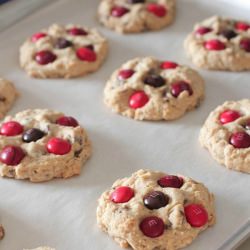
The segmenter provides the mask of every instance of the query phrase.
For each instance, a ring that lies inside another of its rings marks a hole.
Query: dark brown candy
[[[71,41],[67,40],[64,38],[58,38],[56,42],[55,47],[59,49],[65,49],[63,48],[71,47],[73,45]]]
[[[34,142],[42,138],[45,134],[44,132],[36,128],[31,128],[33,129],[30,129],[24,132],[22,137],[23,141],[28,143],[30,142]]]
[[[133,4],[141,3],[145,3],[145,0],[127,0],[128,3]]]
[[[228,30],[224,30],[220,32],[220,36],[221,35],[228,39],[229,40],[237,36],[237,34],[234,30],[226,29]]]
[[[165,79],[160,76],[161,75],[152,74],[150,75],[149,75],[144,79],[144,83],[147,85],[149,85],[156,88],[160,87],[164,85],[165,85]]]
[[[152,192],[147,194],[144,198],[144,204],[147,208],[151,210],[156,209],[158,209],[167,205],[169,201],[169,198],[163,193],[159,191],[154,191]]]

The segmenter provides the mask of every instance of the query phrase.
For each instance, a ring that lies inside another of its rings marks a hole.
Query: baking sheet
[[[6,237],[0,244],[1,250],[18,250],[24,248],[32,248],[42,245],[48,245],[60,250],[76,250],[91,249],[116,250],[121,249],[109,237],[98,229],[95,218],[96,200],[105,189],[109,188],[116,179],[130,175],[139,168],[147,168],[186,175],[203,182],[216,196],[217,224],[200,235],[187,250],[222,250],[231,249],[249,233],[250,201],[250,188],[249,175],[226,170],[214,161],[206,150],[202,149],[197,140],[200,129],[209,112],[224,101],[250,97],[249,82],[249,72],[240,73],[200,71],[206,81],[206,98],[200,108],[175,121],[169,122],[137,122],[112,113],[103,105],[102,98],[105,81],[113,71],[126,61],[137,56],[153,56],[163,59],[173,60],[183,64],[192,65],[185,55],[182,44],[185,37],[192,29],[193,23],[215,14],[249,19],[250,5],[239,6],[233,1],[178,0],[178,13],[176,21],[172,26],[161,31],[134,35],[121,36],[100,26],[95,18],[98,0],[59,0],[36,12],[9,28],[0,33],[0,50],[1,60],[0,75],[13,81],[22,94],[10,114],[29,108],[49,108],[59,110],[77,118],[87,130],[93,143],[93,156],[84,167],[80,176],[65,180],[56,180],[45,183],[33,184],[26,181],[17,181],[5,179],[0,179],[0,220],[6,230]],[[99,71],[86,77],[70,80],[44,80],[30,79],[18,66],[18,48],[27,37],[54,22],[65,24],[70,23],[85,24],[91,27],[98,27],[110,41],[110,51],[107,61]]]
[[[2,1],[0,0],[0,6],[1,13],[0,18],[0,31],[14,23],[20,21],[24,16],[29,14],[33,12],[38,8],[41,8],[50,2],[50,0],[28,0],[30,1],[24,0],[20,0],[16,1],[10,0],[4,0]],[[1,4],[6,3],[4,2],[8,2],[8,4],[2,5]]]

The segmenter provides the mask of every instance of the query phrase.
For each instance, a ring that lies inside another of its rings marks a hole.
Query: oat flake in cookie
[[[50,110],[34,109],[30,109],[18,113],[14,116],[8,116],[0,125],[0,176],[18,179],[28,179],[33,182],[41,182],[50,180],[54,178],[68,178],[74,175],[80,174],[82,166],[91,154],[91,145],[85,130],[78,124],[77,120],[70,116],[66,116],[62,113]]]
[[[103,231],[108,233],[120,246],[126,248],[130,247],[136,250],[150,250],[154,249],[171,250],[179,249],[188,245],[197,237],[199,233],[211,226],[215,223],[215,218],[214,197],[202,183],[199,183],[187,177],[170,175],[160,172],[145,170],[139,170],[130,177],[118,180],[113,184],[112,188],[102,194],[98,201],[97,216],[97,220],[98,224]]]
[[[201,130],[199,139],[202,146],[208,149],[212,156],[216,161],[230,169],[239,171],[247,173],[250,173],[250,99],[244,99],[239,101],[228,101],[211,112]]]
[[[131,60],[124,64],[117,70],[112,75],[108,81],[104,91],[104,103],[115,112],[137,120],[171,120],[176,119],[184,115],[184,113],[197,107],[204,97],[204,81],[200,75],[194,70],[186,66],[180,65],[174,62],[168,61],[162,61],[149,57],[139,58]]]
[[[98,15],[99,21],[107,27],[116,31],[120,33],[136,33],[147,30],[158,30],[168,25],[172,22],[175,17],[175,0],[158,0],[154,1],[144,0],[102,0],[99,6],[98,11]]]
[[[236,20],[228,18],[214,16],[207,19],[200,23],[196,24],[193,31],[186,39],[184,45],[186,52],[196,66],[203,68],[214,70],[222,70],[237,71],[250,70],[250,22]]]
[[[2,119],[13,104],[16,99],[18,95],[18,94],[13,84],[10,82],[2,78],[0,78],[0,119]]]
[[[94,29],[91,29],[77,25],[67,25],[65,26],[54,24],[52,26],[39,32],[34,34],[26,40],[20,49],[20,64],[30,76],[40,78],[70,78],[84,75],[88,73],[96,71],[102,64],[106,56],[108,49],[107,40]]]

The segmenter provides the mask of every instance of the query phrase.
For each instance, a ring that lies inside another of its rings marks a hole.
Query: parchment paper
[[[169,122],[137,122],[112,113],[103,105],[102,98],[104,85],[110,74],[124,62],[137,56],[154,56],[163,59],[173,60],[183,64],[192,65],[185,55],[183,48],[183,39],[192,29],[194,23],[215,14],[249,19],[249,5],[237,5],[237,1],[178,0],[177,18],[172,26],[161,31],[132,35],[122,36],[100,26],[95,18],[98,0],[51,1],[51,4],[27,17],[15,25],[0,33],[0,75],[13,81],[19,90],[21,96],[10,113],[14,113],[29,108],[49,108],[59,110],[77,118],[87,130],[93,144],[93,156],[84,167],[80,176],[66,180],[56,180],[39,184],[33,184],[26,181],[18,181],[7,179],[0,179],[0,221],[5,226],[6,237],[0,244],[0,250],[17,250],[45,245],[54,247],[58,250],[117,250],[121,248],[97,228],[95,214],[97,204],[96,200],[105,189],[109,188],[116,179],[130,175],[139,168],[146,168],[164,171],[172,174],[181,173],[202,182],[216,195],[217,224],[200,235],[188,249],[203,250],[230,249],[228,244],[238,235],[238,239],[242,238],[242,232],[250,232],[246,226],[250,216],[250,188],[249,175],[227,170],[216,163],[205,149],[201,148],[197,140],[200,129],[209,112],[226,100],[237,100],[243,98],[250,98],[249,72],[241,73],[220,72],[199,70],[206,81],[206,98],[200,108],[175,121]],[[86,77],[69,80],[43,80],[31,79],[18,67],[18,48],[28,36],[54,22],[63,24],[70,23],[77,23],[99,28],[109,40],[110,52],[106,62],[99,71]]]

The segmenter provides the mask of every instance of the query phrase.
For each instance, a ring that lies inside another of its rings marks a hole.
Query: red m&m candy
[[[204,208],[204,207],[198,204],[191,204],[186,206],[185,205],[184,209],[187,222],[193,227],[201,227],[205,225],[208,221],[208,216],[207,212]]]
[[[77,49],[76,54],[79,59],[83,61],[92,62],[96,61],[97,57],[96,53],[91,49],[86,47],[82,47]]]
[[[31,38],[32,42],[35,42],[42,38],[47,36],[47,34],[42,32],[37,33],[33,34]]]
[[[142,233],[148,237],[153,238],[155,238],[161,236],[164,232],[164,223],[162,219],[155,216],[151,216],[149,217],[145,217],[147,218],[143,219],[139,226],[141,231],[144,232]]]
[[[241,40],[240,43],[240,48],[246,51],[246,52],[250,52],[250,39],[249,38],[245,38]]]
[[[56,121],[56,123],[63,126],[76,127],[79,125],[77,120],[74,118],[70,116],[61,116],[63,117],[59,117]]]
[[[127,186],[121,186],[117,188],[116,187],[115,191],[113,191],[110,197],[111,201],[113,201],[115,203],[123,203],[127,202],[132,198],[134,197],[134,193],[133,189]]]
[[[129,78],[134,74],[134,70],[130,69],[122,69],[124,70],[120,70],[118,74],[118,78],[121,80],[124,80]]]
[[[84,35],[84,36],[88,34],[85,30],[81,28],[74,27],[68,30],[68,32],[69,34],[75,36]]]
[[[0,134],[6,136],[15,136],[21,134],[23,131],[23,126],[19,123],[14,121],[11,121],[3,123],[0,129]]]
[[[235,28],[238,30],[243,31],[248,31],[246,30],[250,29],[250,25],[244,22],[238,22],[235,24]]]
[[[162,62],[160,67],[162,68],[160,69],[174,69],[179,66],[178,65],[178,64],[174,62],[170,61],[165,61],[163,62]]]
[[[183,179],[177,176],[171,175],[167,175],[163,177],[158,180],[158,184],[162,187],[163,187],[180,188],[183,184]]]
[[[71,149],[71,144],[67,141],[60,138],[59,138],[54,137],[50,139],[47,144],[47,151],[56,155],[63,155],[69,153]]]
[[[167,12],[167,9],[162,5],[155,3],[151,3],[147,5],[147,10],[152,13],[156,16],[158,17],[162,17],[166,16]]]
[[[195,32],[195,34],[202,35],[203,35],[212,31],[212,29],[208,27],[199,27]]]
[[[183,91],[186,91],[190,94],[188,95],[192,95],[193,94],[193,90],[192,89],[188,83],[183,81],[178,82],[174,83],[171,86],[171,94],[175,97],[177,98]]]
[[[226,48],[225,44],[219,40],[215,39],[211,39],[213,40],[209,40],[204,43],[205,48],[208,50],[217,50],[215,51],[224,50]]]
[[[57,56],[55,54],[48,50],[44,50],[37,52],[35,55],[35,59],[37,63],[41,65],[45,65],[53,62],[57,59]]]
[[[111,11],[111,15],[114,17],[121,17],[130,11],[129,10],[129,9],[126,8],[121,6],[116,6],[114,7],[113,7]]]
[[[241,132],[236,132],[231,136],[230,140],[230,144],[231,144],[236,148],[246,148],[250,147],[250,135],[243,131]]]
[[[13,166],[17,165],[21,162],[25,155],[25,154],[21,148],[16,146],[6,146],[0,153],[0,161],[5,164],[8,165]]]
[[[137,109],[142,107],[146,105],[146,104],[149,100],[149,98],[144,91],[137,91],[135,92],[130,96],[129,101],[129,107],[133,109]]]
[[[219,117],[219,119],[222,125],[223,124],[224,124],[232,122],[237,119],[241,116],[239,112],[234,110],[227,110],[223,112],[222,112]]]

